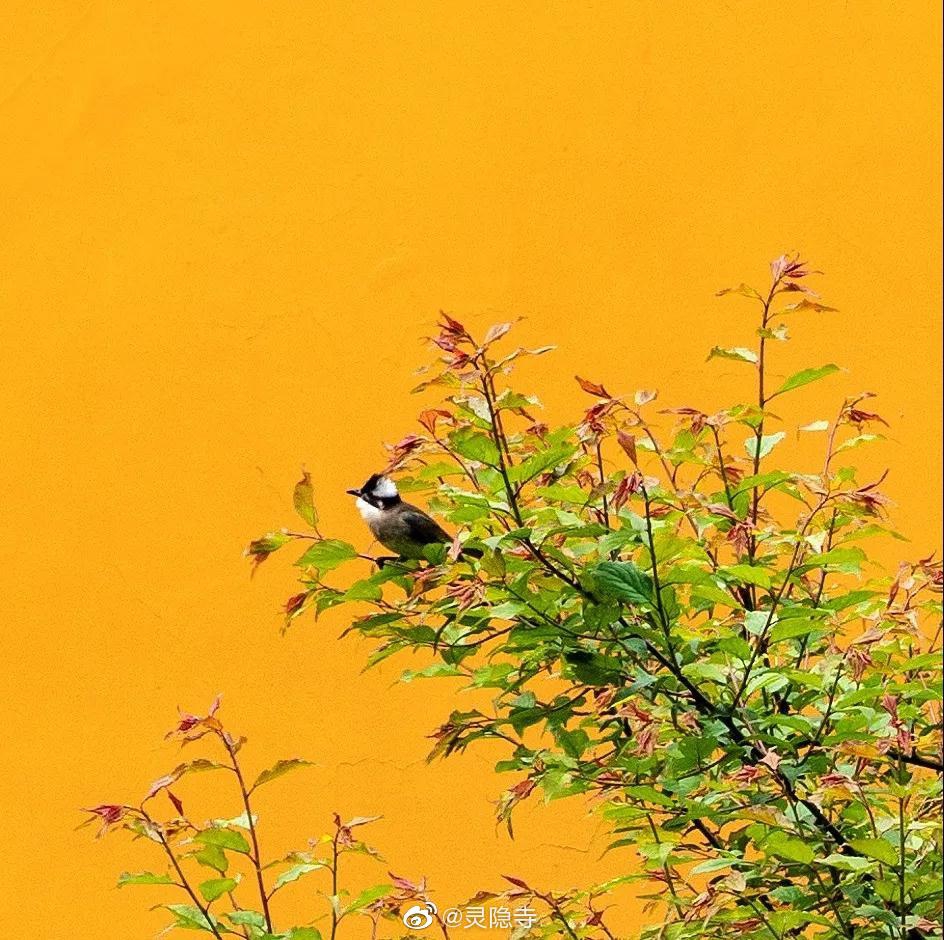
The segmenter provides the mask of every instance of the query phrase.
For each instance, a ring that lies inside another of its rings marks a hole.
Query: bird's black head
[[[360,488],[348,490],[348,494],[358,497],[377,509],[389,509],[400,502],[400,497],[395,483],[388,477],[382,474],[372,474]]]

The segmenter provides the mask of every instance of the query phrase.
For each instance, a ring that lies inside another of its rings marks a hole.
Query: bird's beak
[[[346,493],[353,496],[359,497],[362,495],[360,489],[347,489]]]

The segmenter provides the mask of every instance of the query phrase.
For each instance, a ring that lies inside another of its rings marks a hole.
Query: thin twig
[[[139,811],[152,830],[157,834],[158,840],[163,848],[180,880],[180,886],[183,887],[201,913],[214,936],[219,940],[223,940],[222,936],[218,929],[215,921],[211,916],[208,908],[198,897],[182,869],[164,834],[162,827],[153,820],[142,807]]]
[[[228,753],[237,779],[247,819],[247,826],[251,837],[252,852],[250,859],[253,865],[263,914],[268,932],[274,933],[268,898],[264,882],[259,843],[250,801],[250,792],[247,788],[237,756],[235,746],[226,731],[217,733]]]

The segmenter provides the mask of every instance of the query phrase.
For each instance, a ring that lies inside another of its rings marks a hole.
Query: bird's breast
[[[360,514],[368,526],[374,538],[393,550],[391,543],[400,534],[395,515],[389,510],[379,509],[359,497],[356,504]]]
[[[366,523],[372,528],[380,520],[383,515],[383,511],[372,505],[359,496],[356,501],[356,506],[360,514]]]

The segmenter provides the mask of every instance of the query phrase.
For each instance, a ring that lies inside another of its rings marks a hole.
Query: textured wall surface
[[[320,767],[272,785],[259,799],[271,852],[322,830],[332,812],[384,815],[373,834],[397,872],[428,875],[444,904],[513,872],[552,886],[591,881],[624,867],[625,856],[605,856],[598,822],[578,802],[523,806],[514,843],[495,829],[491,804],[506,783],[491,773],[498,747],[425,767],[426,735],[448,711],[452,690],[443,684],[394,685],[396,665],[361,675],[365,645],[336,639],[341,621],[304,622],[280,640],[276,607],[291,592],[292,572],[273,559],[251,581],[241,552],[248,538],[292,519],[290,496],[302,462],[312,470],[326,529],[367,546],[345,490],[382,461],[380,445],[413,430],[412,370],[427,355],[420,342],[441,307],[477,325],[522,315],[521,338],[560,346],[525,375],[561,420],[583,403],[571,377],[576,371],[621,390],[658,386],[667,404],[721,404],[746,380],[736,364],[704,363],[709,346],[751,341],[749,306],[713,292],[741,280],[764,281],[769,258],[798,248],[824,271],[823,296],[841,312],[794,324],[795,340],[773,371],[835,361],[850,371],[797,394],[795,407],[808,421],[827,416],[845,391],[874,390],[895,442],[861,455],[869,474],[888,466],[898,523],[913,542],[882,551],[927,554],[940,543],[940,62],[934,5],[864,3],[614,3],[261,3],[13,0],[0,11],[0,172],[2,176],[0,390],[0,613],[4,626],[3,855],[21,860],[0,891],[5,935],[65,940],[150,938],[164,920],[145,907],[159,895],[111,890],[118,870],[147,866],[146,848],[72,832],[80,807],[136,794],[176,759],[162,739],[178,705],[198,710],[223,691],[227,719],[253,742],[246,754],[261,767],[289,753],[312,757]],[[192,805],[209,810],[217,783],[200,779]]]

